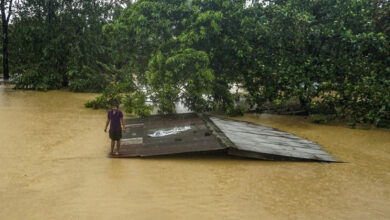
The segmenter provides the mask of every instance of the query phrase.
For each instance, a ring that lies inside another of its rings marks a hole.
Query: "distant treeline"
[[[199,111],[219,110],[231,114],[240,113],[246,109],[236,105],[237,95],[230,92],[232,86],[237,85],[246,91],[246,101],[259,109],[265,103],[281,104],[295,97],[307,112],[334,114],[349,121],[382,125],[390,122],[390,4],[388,0],[266,0],[253,2],[234,0],[162,0],[158,1],[144,0],[135,1],[61,0],[54,1],[36,0],[25,0],[18,4],[9,26],[9,57],[11,74],[18,75],[15,79],[16,87],[43,90],[67,87],[74,91],[104,92],[102,96],[87,105],[91,107],[103,107],[114,98],[124,102],[127,110],[144,116],[150,110],[142,104],[150,96],[164,114],[174,112],[174,102],[181,101],[192,110]]]

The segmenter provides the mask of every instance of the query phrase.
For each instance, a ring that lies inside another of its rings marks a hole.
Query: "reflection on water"
[[[87,109],[83,107],[83,103],[97,95],[71,93],[63,90],[46,92],[24,91],[16,91],[2,86],[0,90],[0,167],[0,219],[76,219],[289,219],[385,219],[390,217],[390,130],[373,129],[369,130],[350,129],[343,126],[327,126],[310,124],[304,117],[292,117],[264,115],[247,115],[239,119],[260,123],[278,128],[317,142],[338,159],[349,163],[335,164],[285,162],[272,162],[238,159],[233,157],[215,156],[179,156],[145,159],[110,159],[106,157],[109,147],[108,135],[104,133],[105,111]]]

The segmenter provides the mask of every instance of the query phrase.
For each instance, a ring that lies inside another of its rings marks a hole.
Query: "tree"
[[[9,29],[11,39],[9,47],[10,66],[13,72],[23,74],[16,79],[16,88],[53,89],[68,87],[73,91],[105,91],[96,101],[87,105],[93,107],[106,106],[108,101],[114,99],[125,99],[129,110],[145,115],[150,108],[143,108],[142,101],[152,99],[163,113],[173,113],[175,102],[181,101],[189,108],[196,111],[221,110],[228,114],[242,112],[232,88],[236,85],[246,90],[245,96],[250,103],[261,108],[266,103],[282,104],[288,100],[299,100],[300,108],[308,112],[335,113],[351,121],[378,124],[390,122],[390,61],[389,0],[272,0],[254,1],[247,5],[245,0],[141,0],[137,1],[77,0],[20,0]],[[2,1],[3,25],[8,24],[13,1]],[[144,110],[136,111],[140,105]]]
[[[1,0],[0,5],[1,12],[2,18],[2,28],[3,34],[2,32],[3,52],[3,67],[4,79],[7,80],[9,79],[9,67],[8,58],[9,60],[8,53],[8,48],[9,40],[8,33],[8,29],[10,18],[12,14],[12,8],[13,0]],[[8,9],[8,14],[7,12]]]
[[[111,67],[111,56],[109,56],[109,44],[102,32],[102,26],[110,22],[120,9],[113,1],[95,0],[82,1],[78,0],[25,0],[19,5],[18,12],[13,20],[12,33],[13,40],[11,54],[12,58],[11,63],[14,70],[22,75],[16,79],[16,88],[27,88],[40,90],[55,89],[68,87],[73,91],[82,91],[99,92],[104,89],[116,74],[115,69]]]
[[[184,49],[186,50],[167,53],[158,52],[149,60],[149,70],[146,72],[148,81],[151,88],[152,96],[155,102],[159,104],[160,111],[163,113],[175,113],[174,103],[179,101],[183,102],[185,106],[194,111],[201,112],[210,109],[210,102],[204,97],[209,97],[211,94],[214,77],[212,70],[209,66],[209,60],[207,54],[202,51],[197,51],[194,49]]]

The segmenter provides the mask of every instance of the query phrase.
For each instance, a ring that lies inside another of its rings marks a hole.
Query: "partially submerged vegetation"
[[[262,112],[269,103],[281,107],[291,100],[297,100],[299,105],[294,111],[312,114],[313,122],[325,123],[339,117],[352,123],[367,123],[379,126],[388,126],[390,121],[390,6],[387,0],[326,0],[267,0],[250,4],[245,1],[233,0],[154,1],[150,0],[126,1],[114,3],[103,1],[56,1],[49,3],[38,1],[22,1],[10,26],[11,72],[20,76],[16,78],[16,88],[27,88],[43,90],[67,87],[74,91],[103,92],[101,96],[85,104],[89,108],[105,108],[111,100],[122,101],[126,110],[142,116],[150,115],[151,107],[145,104],[147,97],[165,114],[175,112],[174,103],[183,102],[185,106],[194,111],[221,111],[229,115],[241,114],[249,109],[237,104],[237,95],[231,92],[232,85],[238,85],[246,91],[245,99],[251,110]]]

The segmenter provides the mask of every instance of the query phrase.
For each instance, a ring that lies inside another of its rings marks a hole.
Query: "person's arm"
[[[124,121],[122,116],[121,118],[120,118],[123,129],[124,132],[126,129]]]
[[[106,132],[107,130],[107,128],[110,122],[110,119],[108,117],[107,119],[104,131]]]

